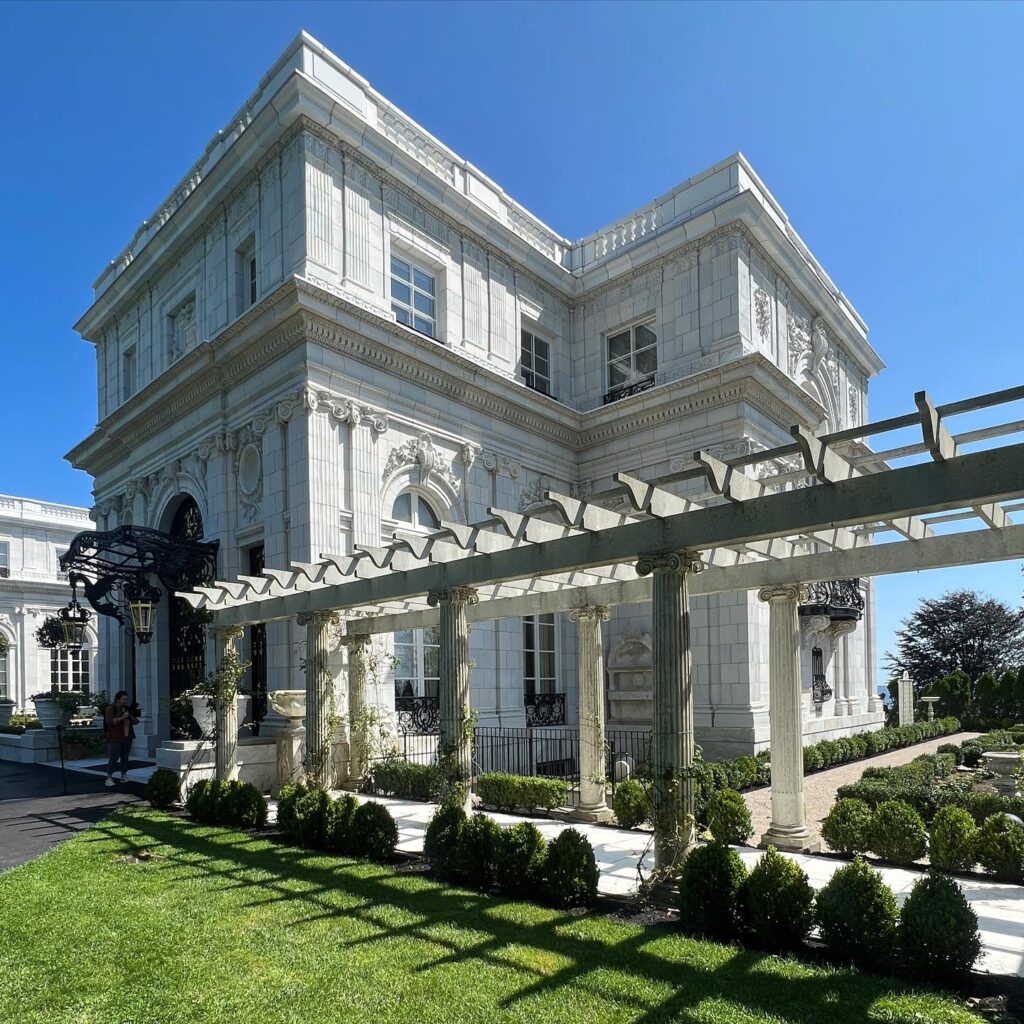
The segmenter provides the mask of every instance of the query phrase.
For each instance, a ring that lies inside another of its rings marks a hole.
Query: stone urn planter
[[[275,795],[284,784],[293,781],[301,781],[304,777],[303,761],[305,754],[305,729],[304,725],[306,701],[306,690],[272,690],[268,694],[269,702],[274,711],[286,721],[286,727],[276,736],[277,776]]]
[[[37,716],[43,729],[54,729],[60,726],[65,726],[69,723],[72,716],[71,710],[67,709],[54,698],[46,697],[33,698]]]
[[[1005,796],[1019,796],[1015,774],[1021,764],[1021,753],[1016,751],[991,751],[982,755],[986,767],[995,776],[992,783],[998,793]]]
[[[210,706],[210,699],[208,695],[191,695],[192,713],[201,731],[203,737],[207,738],[213,735],[215,727],[215,709]]]
[[[0,728],[9,725],[15,706],[13,701],[0,701]]]

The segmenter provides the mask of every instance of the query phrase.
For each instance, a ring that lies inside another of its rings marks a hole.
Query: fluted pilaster
[[[306,628],[306,654],[305,665],[306,687],[306,704],[305,717],[306,741],[305,770],[308,784],[327,789],[330,784],[330,760],[333,731],[332,719],[335,712],[333,697],[333,681],[328,662],[330,647],[330,626],[339,623],[339,615],[330,611],[320,611],[298,616],[299,625]]]
[[[758,597],[769,604],[769,707],[771,762],[771,825],[760,841],[762,846],[772,845],[787,849],[808,849],[810,842],[810,833],[806,825],[803,786],[803,754],[802,689],[800,665],[800,631],[798,605],[807,599],[807,589],[798,585],[784,585],[760,589]]]
[[[343,635],[340,642],[346,647],[348,654],[348,716],[350,735],[349,785],[357,789],[366,772],[368,755],[368,724],[366,720],[368,666],[367,661],[371,640],[370,634],[356,634]]]
[[[606,802],[605,707],[605,683],[601,623],[609,620],[609,609],[603,606],[585,606],[570,611],[570,619],[577,624],[580,760],[580,802],[576,816],[585,820],[603,820],[612,816]]]
[[[439,688],[440,740],[442,749],[452,757],[455,778],[451,781],[464,787],[465,806],[470,807],[470,787],[472,764],[472,738],[470,696],[469,632],[466,607],[478,602],[477,590],[467,587],[457,587],[429,593],[427,603],[440,609],[439,645]]]
[[[695,754],[689,607],[687,581],[689,576],[703,571],[705,563],[685,553],[663,553],[640,557],[636,567],[639,576],[652,575],[653,664],[653,714],[652,747],[656,867],[664,867],[677,863],[694,840],[694,797],[692,780],[685,774],[691,769]]]
[[[233,693],[229,699],[215,698],[215,779],[228,781],[237,778],[238,768],[237,760],[238,728],[237,704]],[[234,626],[215,630],[214,635],[218,650],[218,664],[222,669],[231,652],[236,652],[236,644],[243,634],[243,627]]]

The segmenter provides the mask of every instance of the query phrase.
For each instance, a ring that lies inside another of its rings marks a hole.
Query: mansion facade
[[[219,543],[218,578],[229,580],[386,542],[396,533],[485,520],[490,507],[527,510],[550,488],[578,497],[599,493],[621,469],[646,479],[682,471],[698,448],[728,459],[787,443],[791,424],[839,431],[866,419],[868,382],[883,366],[867,341],[866,326],[794,231],[783,211],[742,156],[730,157],[620,220],[577,242],[562,238],[507,195],[499,186],[400,111],[316,40],[301,33],[167,199],[95,282],[93,304],[76,326],[97,354],[98,424],[67,458],[94,477],[98,529],[134,524]],[[751,752],[768,743],[768,611],[752,592],[693,599],[692,625],[697,740],[712,757]],[[577,722],[575,628],[566,614],[478,623],[471,634],[472,703],[481,725],[511,727]],[[808,614],[803,620],[807,742],[876,726],[883,719],[874,684],[874,603],[870,581],[852,581],[856,615]],[[138,649],[137,682],[150,749],[172,735],[172,701],[213,664],[177,602],[162,600],[153,642]],[[649,606],[616,607],[604,630],[609,728],[641,729],[650,723],[652,673]],[[437,696],[437,633],[418,630],[394,635],[373,665],[372,698],[389,710]],[[285,622],[250,628],[242,645],[261,718],[264,690],[302,687],[303,627]],[[113,621],[100,621],[102,672],[116,676],[124,638]],[[341,649],[333,655],[339,692],[346,686]],[[688,481],[687,497],[708,497]]]

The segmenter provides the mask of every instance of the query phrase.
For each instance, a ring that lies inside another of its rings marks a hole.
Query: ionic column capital
[[[686,552],[661,552],[641,555],[636,562],[636,570],[638,575],[642,577],[657,572],[676,572],[691,575],[699,574],[705,570],[706,564],[696,555]]]
[[[297,617],[297,624],[304,627],[313,624],[321,627],[338,624],[340,621],[340,617],[338,613],[332,610],[320,610],[307,613],[300,613]]]
[[[610,611],[607,606],[593,605],[591,606],[582,606],[571,610],[569,614],[570,620],[577,623],[594,621],[601,622],[609,621],[610,616]]]
[[[224,645],[232,643],[242,638],[244,634],[244,627],[236,625],[214,628],[213,633],[218,644]]]
[[[442,603],[476,605],[479,601],[478,593],[475,588],[462,586],[448,588],[438,591],[432,591],[427,595],[428,604],[432,607],[436,607]]]
[[[786,584],[761,588],[758,592],[758,599],[764,602],[789,601],[795,603],[805,602],[808,598],[808,588],[802,584]]]
[[[347,648],[349,655],[362,653],[371,645],[372,639],[371,634],[365,633],[352,633],[350,634],[345,634],[339,638],[340,644]]]

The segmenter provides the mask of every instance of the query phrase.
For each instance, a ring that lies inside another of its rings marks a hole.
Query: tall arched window
[[[439,678],[439,631],[437,627],[427,627],[422,629],[397,631],[394,635],[395,656],[397,660],[394,672],[396,702],[405,699],[421,697],[437,699]],[[413,491],[406,491],[396,496],[391,517],[407,529],[428,531],[440,528],[440,518],[425,497]]]
[[[0,633],[0,668],[0,698],[10,697],[10,677],[9,673],[10,655],[10,642]]]

